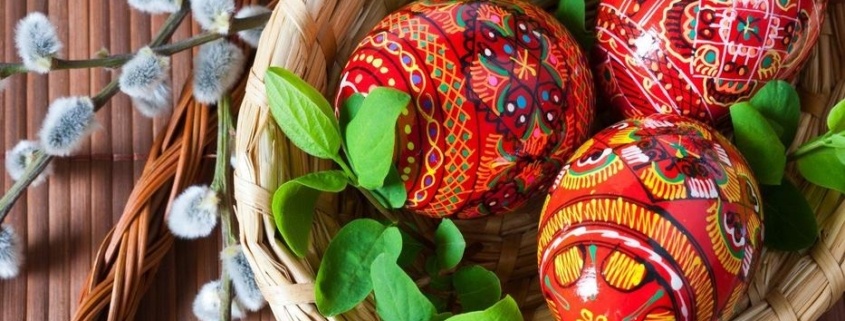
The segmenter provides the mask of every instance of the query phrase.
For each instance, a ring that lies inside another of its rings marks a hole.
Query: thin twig
[[[2,224],[14,204],[28,187],[48,165],[52,158],[52,156],[45,155],[42,150],[37,150],[34,155],[34,161],[28,166],[26,171],[22,177],[14,183],[8,192],[0,200],[0,226]]]
[[[183,41],[168,45],[161,45],[172,37],[178,26],[187,15],[187,6],[183,5],[182,9],[170,16],[151,45],[158,45],[153,50],[159,54],[166,55],[172,55],[199,45],[219,39],[227,35],[208,32],[201,34]],[[46,167],[48,163],[52,160],[52,156],[38,152],[34,161],[22,176],[0,200],[0,226],[13,206],[25,190]],[[247,30],[263,26],[269,19],[271,14],[263,14],[246,18],[233,20],[229,34],[233,34],[243,30]],[[92,99],[95,105],[95,112],[103,108],[112,97],[119,92],[119,85],[116,79],[109,84],[95,96]],[[117,59],[113,61],[121,61],[120,65],[132,58],[135,54],[125,54],[108,58],[89,60],[91,61],[102,61],[106,59]],[[19,64],[0,64],[0,78],[5,77],[4,72],[20,68]]]
[[[53,156],[48,155],[39,150],[35,153],[34,161],[27,168],[22,177],[13,184],[9,191],[6,192],[0,200],[0,224],[1,226],[14,205],[26,189],[43,171],[52,160]],[[153,44],[162,44],[166,42],[170,39],[186,16],[189,11],[189,7],[186,2],[179,11],[170,15],[165,24],[155,37]],[[101,90],[97,95],[92,98],[94,105],[95,112],[104,107],[110,98],[114,96],[119,90],[119,85],[116,79]]]
[[[163,24],[156,37],[148,44],[152,47],[160,46],[168,42],[181,24],[190,11],[190,1],[184,1],[179,11],[173,14],[171,14]]]
[[[129,54],[123,54],[100,58],[80,60],[69,60],[54,58],[52,60],[51,70],[61,70],[91,68],[101,67],[106,68],[116,68],[121,66],[133,58],[136,54],[133,53]],[[160,55],[170,56],[176,53],[228,36],[212,32],[205,32],[195,36],[172,44],[164,45],[164,41],[159,40],[168,38],[158,37],[150,45],[153,51]],[[240,31],[256,28],[266,24],[272,14],[267,13],[246,18],[233,19],[230,34]],[[21,64],[17,63],[0,63],[0,78],[4,78],[16,74],[28,72],[27,68]],[[184,8],[173,15],[182,15],[179,17],[170,16],[176,21],[181,21],[187,13],[187,11],[183,12]],[[162,31],[173,33],[178,25],[168,28],[163,28]]]
[[[221,231],[222,235],[223,249],[226,249],[236,244],[237,240],[233,233],[231,217],[233,202],[229,182],[231,182],[231,172],[229,169],[229,152],[230,132],[232,128],[231,102],[228,96],[222,99],[218,105],[218,122],[217,155],[214,178],[211,187],[220,198],[221,202],[220,207]],[[231,280],[224,265],[221,264],[221,298],[220,313],[221,321],[230,321],[231,313],[232,285]]]

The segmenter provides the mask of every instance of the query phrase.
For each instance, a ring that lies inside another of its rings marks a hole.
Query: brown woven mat
[[[127,97],[119,95],[97,116],[103,128],[96,132],[75,157],[56,160],[54,174],[48,183],[31,189],[15,208],[7,221],[15,227],[25,244],[26,264],[21,276],[11,281],[0,281],[0,320],[66,320],[71,318],[78,305],[78,298],[98,246],[121,212],[135,180],[139,176],[154,134],[163,127],[167,116],[151,121],[132,111]],[[164,18],[143,15],[129,9],[125,0],[0,0],[0,62],[17,61],[12,33],[17,20],[30,11],[44,11],[56,25],[65,45],[61,55],[66,58],[83,59],[104,48],[114,53],[129,52],[147,43]],[[5,151],[22,139],[34,139],[50,100],[69,95],[88,95],[96,92],[111,79],[112,73],[106,70],[55,72],[48,76],[15,76],[0,97],[0,165]],[[138,320],[194,320],[189,307],[199,286],[218,275],[217,256],[220,238],[215,237],[195,242],[177,241],[173,250],[163,261],[155,282],[139,309]],[[179,93],[189,72],[192,57],[187,53],[174,56],[172,74],[175,93]],[[845,320],[845,304],[840,302],[823,320]],[[183,39],[198,30],[185,25],[175,34],[174,39]],[[274,320],[268,310],[261,314],[254,314],[247,320]],[[4,173],[0,177],[4,193],[12,182]]]

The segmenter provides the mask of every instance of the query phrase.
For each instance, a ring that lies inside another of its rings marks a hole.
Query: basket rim
[[[280,296],[280,291],[313,288],[315,262],[319,261],[319,249],[313,249],[306,260],[297,260],[275,236],[275,227],[268,206],[255,206],[256,197],[265,200],[281,179],[261,176],[261,170],[277,165],[291,172],[307,167],[318,168],[327,164],[309,160],[298,161],[295,165],[279,164],[280,160],[272,159],[275,149],[291,151],[292,147],[281,142],[282,135],[268,117],[267,99],[263,94],[263,71],[273,63],[282,63],[324,92],[333,84],[329,76],[315,74],[338,67],[350,42],[340,35],[361,35],[370,19],[408,0],[345,0],[346,6],[342,11],[338,2],[327,0],[294,0],[276,8],[262,38],[256,60],[251,70],[247,96],[241,109],[246,117],[239,118],[236,133],[237,163],[248,169],[236,168],[236,198],[238,205],[238,219],[242,222],[241,237],[249,263],[262,276],[258,282],[269,301]],[[837,232],[833,235],[824,235],[808,252],[797,254],[780,253],[764,250],[764,259],[745,300],[751,304],[735,320],[804,320],[817,317],[834,305],[845,290],[845,275],[841,266],[845,260],[845,249],[838,245],[845,241],[845,206],[841,195],[803,184],[804,191],[826,201],[824,209],[817,212],[825,226]],[[829,111],[832,101],[845,97],[845,83],[841,83],[834,92],[806,89],[819,86],[807,86],[802,89],[803,110],[801,131],[795,141],[806,141],[818,131],[820,116]],[[296,299],[284,298],[270,303],[277,318],[299,320],[324,319],[317,311],[307,293],[300,292]],[[343,320],[364,316],[375,319],[374,309],[370,303],[360,307],[347,316],[338,316]],[[321,221],[319,236],[326,236],[339,227],[337,222]],[[543,304],[534,311],[525,311],[541,319],[550,317]],[[336,48],[337,54],[326,53],[324,48]],[[319,210],[324,214],[334,209],[328,206]],[[525,285],[525,293],[538,290]],[[827,36],[834,35],[826,22]],[[801,284],[814,285],[808,292]],[[302,57],[311,57],[301,62],[293,61]],[[841,23],[845,23],[845,15],[839,14]],[[500,227],[507,222],[490,223]],[[346,17],[336,17],[341,13],[350,15]],[[316,43],[304,40],[317,39]],[[317,28],[314,23],[324,23]],[[302,156],[294,154],[291,159]],[[307,37],[317,34],[322,37]]]

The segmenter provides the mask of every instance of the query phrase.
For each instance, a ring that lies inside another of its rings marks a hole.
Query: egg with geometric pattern
[[[424,216],[441,217],[474,218],[511,212],[533,197],[544,194],[568,156],[586,139],[593,116],[594,98],[591,73],[584,54],[573,38],[553,16],[528,2],[516,1],[434,1],[415,1],[383,19],[358,45],[341,74],[335,105],[341,108],[345,100],[356,93],[367,94],[372,88],[384,86],[395,88],[411,95],[411,102],[399,117],[394,163],[408,191],[405,209]]]
[[[743,1],[700,0],[645,0],[641,1],[601,0],[597,11],[595,75],[602,90],[620,119],[657,113],[676,113],[715,125],[724,125],[728,119],[728,109],[733,103],[749,99],[770,80],[794,80],[819,37],[827,0],[765,0]]]
[[[656,114],[622,121],[598,133],[579,148],[560,172],[547,198],[539,224],[538,257],[541,289],[556,320],[728,320],[746,290],[758,263],[763,242],[763,215],[758,186],[747,163],[730,141],[703,123],[674,114]]]

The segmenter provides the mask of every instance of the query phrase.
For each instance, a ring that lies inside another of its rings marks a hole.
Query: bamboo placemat
[[[166,116],[151,120],[143,117],[133,110],[126,96],[119,95],[96,116],[102,126],[79,151],[76,156],[54,161],[55,172],[48,182],[29,190],[6,219],[18,232],[25,247],[26,263],[21,275],[14,280],[0,281],[0,320],[66,320],[71,318],[78,305],[79,294],[99,245],[122,211],[134,181],[139,177],[154,136],[165,126]],[[29,11],[45,12],[55,24],[65,45],[61,53],[64,58],[85,59],[104,48],[113,54],[136,50],[147,43],[164,20],[164,16],[151,17],[131,10],[124,0],[0,0],[0,62],[18,61],[13,42],[15,24]],[[0,165],[6,151],[22,139],[34,139],[51,100],[62,96],[95,94],[116,75],[108,69],[52,72],[49,76],[20,75],[11,78],[6,89],[0,96]],[[198,288],[219,275],[217,257],[220,242],[216,232],[214,237],[194,242],[177,241],[172,251],[163,261],[153,286],[147,294],[139,310],[138,320],[194,320],[190,307]],[[192,58],[190,52],[173,56],[172,65],[173,92],[179,94],[189,75]],[[845,320],[845,304],[841,303],[822,320]],[[200,30],[195,26],[182,25],[173,39],[184,39]],[[247,320],[274,320],[266,309],[262,314],[251,314]],[[0,176],[3,193],[12,185],[11,179],[5,173]]]
[[[0,320],[69,320],[76,310],[80,293],[99,245],[122,211],[134,181],[139,177],[155,134],[164,128],[169,117],[163,116],[151,121],[133,110],[127,97],[119,94],[96,116],[102,126],[74,157],[54,161],[55,173],[48,182],[30,190],[15,207],[6,221],[17,229],[25,246],[26,264],[21,276],[13,280],[0,282]],[[0,61],[18,61],[13,42],[15,24],[28,12],[39,11],[46,13],[56,26],[65,46],[61,53],[62,57],[76,59],[90,58],[103,48],[113,53],[123,53],[143,47],[158,29],[166,16],[151,17],[129,9],[125,0],[1,0],[0,5]],[[0,97],[0,143],[0,164],[6,151],[22,139],[34,139],[50,101],[61,96],[94,94],[117,74],[106,69],[54,72],[47,76],[14,76]],[[153,285],[139,309],[138,320],[194,320],[190,306],[195,294],[204,283],[219,276],[217,258],[220,241],[215,233],[215,237],[193,242],[177,241],[172,251],[163,261]],[[173,56],[172,65],[173,92],[178,96],[190,72],[192,57],[190,52]],[[174,35],[174,39],[184,39],[201,30],[185,23]],[[0,176],[0,184],[5,192],[13,183],[5,173]],[[252,314],[249,320],[272,320],[272,314]]]

